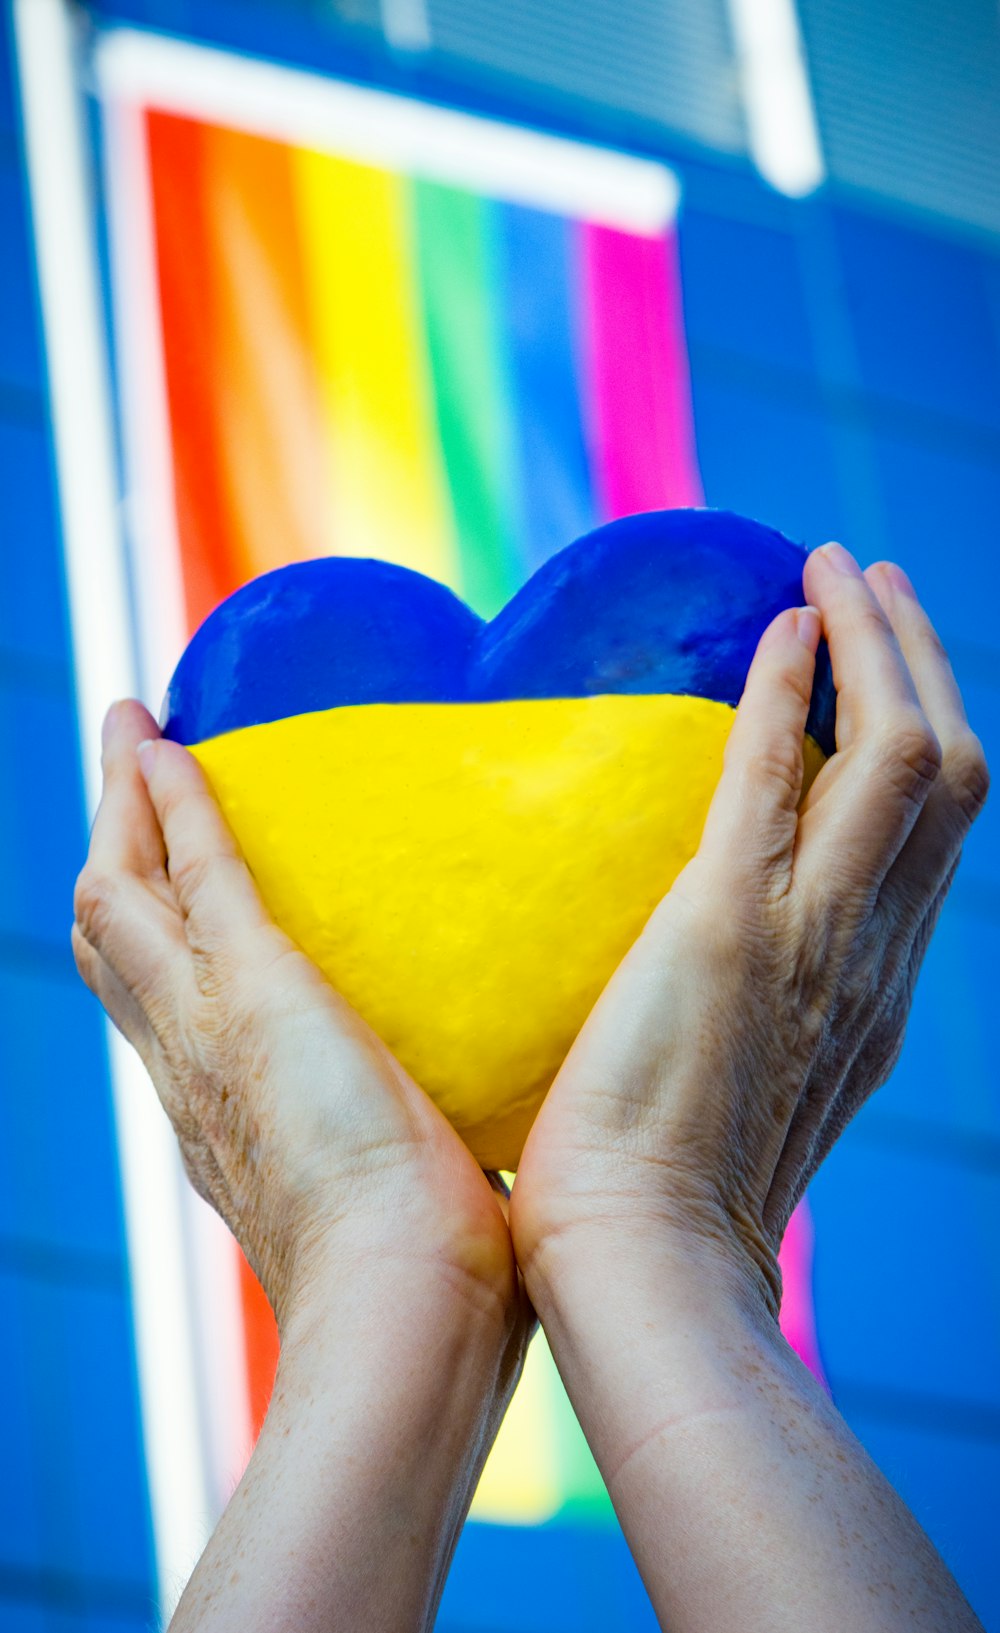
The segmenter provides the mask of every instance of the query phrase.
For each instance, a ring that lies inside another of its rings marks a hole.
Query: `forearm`
[[[517,1372],[521,1352],[517,1334],[500,1309],[479,1308],[410,1264],[331,1282],[285,1338],[272,1403],[250,1465],[194,1573],[171,1625],[171,1633],[238,1633],[386,1629],[399,1633],[431,1627],[454,1544]]]
[[[785,1343],[766,1310],[705,1261],[685,1263],[676,1246],[651,1248],[647,1239],[604,1239],[597,1225],[586,1241],[569,1242],[530,1288],[563,1379],[595,1455],[662,1625],[677,1633],[861,1633],[919,1628],[941,1633],[972,1633],[980,1626],[926,1537],[815,1382]]]

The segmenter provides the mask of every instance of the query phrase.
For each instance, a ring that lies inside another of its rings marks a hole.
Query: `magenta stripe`
[[[787,1341],[828,1392],[817,1335],[813,1295],[813,1228],[807,1202],[803,1199],[793,1213],[784,1236],[779,1256],[783,1285],[781,1308],[781,1329]]]
[[[594,224],[582,226],[581,263],[589,428],[596,487],[604,520],[641,511],[702,504],[703,496],[695,449],[676,237],[676,233],[650,239]]]

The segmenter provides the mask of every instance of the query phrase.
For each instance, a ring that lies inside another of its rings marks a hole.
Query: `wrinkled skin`
[[[550,1091],[523,1154],[507,1227],[504,1204],[450,1127],[375,1036],[270,919],[194,759],[163,740],[140,704],[118,704],[105,727],[105,793],[76,895],[75,951],[81,974],[143,1058],[174,1127],[191,1180],[233,1229],[283,1325],[328,1252],[374,1267],[387,1255],[429,1258],[462,1296],[506,1324],[514,1371],[531,1328],[514,1254],[532,1291],[575,1237],[613,1222],[644,1230],[652,1220],[676,1233],[681,1252],[717,1254],[776,1311],[780,1288],[775,1254],[792,1208],[840,1131],[897,1058],[918,969],[969,826],[985,798],[988,774],[942,649],[904,574],[885,563],[862,575],[846,552],[832,545],[808,558],[804,592],[815,608],[782,613],[762,640],[729,743],[724,773],[698,850],[609,984]],[[802,800],[802,740],[821,625],[829,642],[838,694],[837,751]]]
[[[567,1253],[585,1251],[588,1231],[616,1226],[675,1231],[680,1251],[719,1257],[776,1313],[781,1294],[776,1255],[789,1215],[827,1152],[860,1105],[887,1077],[899,1053],[918,970],[955,869],[963,840],[987,793],[987,770],[941,645],[901,569],[882,563],[863,574],[840,546],[828,546],[808,558],[805,593],[816,610],[781,614],[761,642],[728,746],[724,773],[698,850],[614,976],[565,1062],[529,1136],[512,1201],[512,1233],[528,1289],[540,1295]],[[803,798],[802,734],[807,716],[820,620],[829,643],[837,692],[837,749]]]
[[[190,1181],[230,1226],[265,1289],[283,1331],[332,1253],[377,1276],[387,1257],[427,1261],[471,1306],[508,1327],[512,1373],[526,1345],[530,1316],[519,1286],[506,1220],[506,1203],[440,1113],[353,1010],[271,920],[195,760],[180,745],[160,740],[152,718],[139,703],[124,702],[109,712],[104,735],[104,793],[75,897],[74,950],[80,973],[142,1057],[177,1136]]]

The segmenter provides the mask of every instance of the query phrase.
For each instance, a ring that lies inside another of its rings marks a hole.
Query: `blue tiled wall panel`
[[[695,355],[692,384],[697,445],[707,504],[752,515],[811,547],[844,535],[847,529],[837,472],[834,442],[817,393],[804,386],[794,397],[770,392],[765,381],[763,387],[724,379],[700,369]]]
[[[34,1408],[36,1359],[32,1345],[25,1341],[23,1307],[19,1297],[13,1306],[3,1311],[0,1351],[0,1372],[6,1405],[4,1445],[4,1478],[0,1486],[0,1630],[6,1625],[2,1605],[4,1572],[14,1568],[21,1576],[41,1570],[45,1558],[46,1526],[43,1508],[45,1490],[53,1475],[38,1443]]]
[[[495,1526],[469,1522],[460,1540],[441,1607],[437,1633],[504,1633],[515,1627],[518,1633],[606,1633],[609,1628],[629,1629],[629,1633],[656,1633],[657,1624],[638,1573],[621,1534],[615,1529],[580,1528],[551,1525],[534,1528]]]
[[[59,1608],[54,1608],[51,1598],[43,1603],[35,1600],[4,1598],[2,1581],[0,1581],[0,1633],[151,1633],[158,1621],[152,1604],[147,1615],[124,1609],[120,1611],[87,1609],[84,1604],[78,1609],[65,1608],[64,1601],[58,1600]]]
[[[949,415],[1000,430],[1000,346],[988,285],[988,252],[866,214],[841,210],[835,213],[836,239],[845,294],[853,325],[862,383],[874,395],[895,399],[932,413]]]
[[[815,1290],[822,1353],[835,1393],[840,1380],[995,1409],[1000,1406],[1000,1290],[996,1270],[996,1223],[1000,1213],[1000,1171],[988,1172],[944,1155],[905,1152],[867,1139],[862,1125],[848,1132],[814,1181],[810,1192],[816,1225]]]
[[[13,38],[11,14],[7,4],[0,7],[0,139],[7,147],[11,157],[16,156],[17,126],[16,96],[13,60]]]
[[[0,1633],[154,1633],[160,1622],[151,1596],[139,1594],[133,1590],[124,1592],[110,1584],[63,1581],[44,1576],[38,1579],[7,1576],[0,1571]]]
[[[6,1464],[0,1491],[0,1569],[36,1569],[56,1577],[115,1583],[128,1594],[148,1594],[152,1577],[148,1505],[143,1479],[129,1309],[124,1290],[13,1273],[0,1269],[0,1306],[4,1311],[5,1340],[0,1352],[4,1400],[16,1401],[23,1421],[12,1454],[23,1462]],[[32,1509],[28,1521],[17,1516],[27,1494]]]
[[[997,1568],[997,1525],[1000,1449],[995,1439],[977,1439],[974,1433],[960,1435],[935,1432],[932,1427],[900,1426],[861,1411],[852,1416],[851,1425],[869,1452],[925,1528],[962,1587],[986,1629],[1000,1628],[1000,1572]]]
[[[903,1052],[889,1083],[876,1094],[862,1116],[879,1120],[889,1117],[966,1140],[989,1142],[983,1149],[1000,1151],[1000,1097],[994,1069],[996,983],[1000,962],[1000,919],[993,920],[976,909],[975,902],[958,887],[946,905],[930,945],[918,983]]]
[[[1000,603],[1000,552],[996,547],[996,519],[1000,512],[1000,442],[993,457],[978,443],[969,451],[958,442],[909,436],[880,428],[873,439],[886,529],[886,551],[906,566],[942,637],[990,648],[999,645],[995,607]]]
[[[0,959],[0,1104],[0,1252],[5,1242],[111,1262],[120,1261],[123,1253],[121,1207],[117,1176],[117,1157],[103,1027],[98,1004],[76,977],[67,949],[61,974],[31,967],[27,958],[13,965]]]
[[[817,371],[795,236],[774,227],[720,217],[704,210],[684,207],[679,227],[685,326],[690,347],[732,353],[761,365],[811,377]]]
[[[977,901],[982,910],[990,901],[994,912],[1000,914],[1000,729],[1000,652],[979,648],[968,649],[960,642],[951,642],[952,663],[960,686],[969,723],[982,742],[993,783],[993,789],[965,844],[957,885],[958,894]]]
[[[0,936],[18,936],[66,947],[72,919],[72,895],[75,877],[85,854],[86,837],[82,814],[75,708],[69,691],[4,680],[0,673],[0,762],[15,779],[15,798],[8,795],[0,805],[0,854],[6,863],[0,876]]]
[[[42,361],[27,209],[21,174],[11,139],[0,135],[0,220],[3,224],[3,253],[0,257],[0,392],[7,386],[36,394],[42,389]],[[0,106],[0,122],[4,116]]]
[[[5,673],[4,656],[20,656],[67,671],[68,633],[63,572],[48,429],[40,412],[19,420],[3,413],[3,397],[0,391],[0,490],[3,496],[2,531],[3,582],[0,597],[0,673]]]

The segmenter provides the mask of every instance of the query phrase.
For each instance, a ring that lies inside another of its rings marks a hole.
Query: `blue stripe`
[[[565,218],[515,205],[495,204],[497,305],[510,406],[515,468],[517,472],[515,532],[526,574],[531,572],[571,540],[590,530],[599,519],[592,489],[582,418],[574,316],[579,309],[574,224]]]

